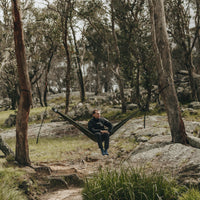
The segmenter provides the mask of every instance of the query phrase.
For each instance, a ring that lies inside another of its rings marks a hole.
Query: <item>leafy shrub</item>
[[[111,171],[107,170],[105,171],[101,171],[97,174],[90,178],[86,179],[84,188],[82,193],[84,200],[94,200],[92,199],[99,200],[101,199],[104,200],[161,200],[159,199],[166,200],[177,200],[178,195],[179,191],[177,184],[174,180],[168,179],[161,173],[154,173],[146,175],[143,170],[137,170],[129,168],[130,169],[122,169],[119,171],[115,170]]]

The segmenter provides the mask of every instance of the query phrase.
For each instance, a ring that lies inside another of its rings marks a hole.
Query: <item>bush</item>
[[[97,174],[90,178],[86,179],[84,188],[82,194],[84,200],[94,200],[92,199],[98,200],[102,199],[103,200],[144,200],[177,200],[180,187],[179,188],[177,184],[174,180],[168,179],[161,173],[153,173],[149,175],[145,175],[144,170],[137,170],[128,168],[130,169],[121,169],[119,172],[115,170],[113,171],[101,171]]]

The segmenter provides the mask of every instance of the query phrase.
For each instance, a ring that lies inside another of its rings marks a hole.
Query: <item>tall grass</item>
[[[0,168],[0,200],[27,200],[26,196],[25,195],[22,191],[20,191],[18,187],[19,187],[19,180],[22,175],[22,173],[14,171],[13,169],[9,168],[10,169]]]
[[[132,168],[127,169],[123,168],[119,171],[115,170],[111,171],[107,170],[105,171],[101,171],[97,174],[90,178],[87,178],[85,182],[85,186],[82,193],[84,200],[117,200],[173,200],[177,200],[180,188],[177,186],[176,182],[167,178],[160,173],[153,173],[149,175],[146,175],[143,170],[136,170]]]
[[[179,198],[179,200],[199,200],[200,198],[200,191],[199,190],[194,188],[190,188],[187,192],[183,193]]]

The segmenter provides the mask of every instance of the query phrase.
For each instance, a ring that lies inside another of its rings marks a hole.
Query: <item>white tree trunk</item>
[[[149,0],[150,11],[152,27],[152,33],[153,43],[156,55],[156,59],[158,75],[159,79],[159,90],[162,98],[164,102],[168,117],[168,120],[171,132],[173,142],[184,143],[185,145],[187,139],[185,131],[184,123],[181,116],[179,104],[177,96],[175,89],[173,76],[172,65],[168,36],[166,28],[165,13],[164,8],[164,4],[163,0]]]

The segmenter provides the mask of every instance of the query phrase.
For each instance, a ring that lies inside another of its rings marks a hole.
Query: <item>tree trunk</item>
[[[181,116],[178,99],[176,93],[174,84],[172,68],[172,64],[169,45],[167,32],[166,27],[165,14],[164,9],[163,0],[149,0],[151,18],[152,28],[152,33],[153,43],[156,55],[157,70],[158,72],[160,93],[165,105],[168,117],[168,120],[171,132],[173,142],[181,143],[186,144],[187,142],[184,123]]]
[[[189,80],[192,94],[192,99],[193,101],[197,101],[198,99],[196,84],[196,80],[194,79],[193,74],[196,73],[195,67],[194,67],[192,59],[192,56],[190,52],[187,52],[185,55],[185,62],[188,72],[189,76]]]
[[[39,100],[41,107],[45,106],[43,105],[41,92],[38,84],[38,80],[36,83],[36,88],[38,95]]]
[[[69,109],[70,98],[70,94],[71,80],[70,81],[71,77],[71,60],[69,51],[69,47],[67,41],[67,40],[66,38],[65,49],[67,57],[67,63],[66,78],[66,100],[65,109],[65,113],[67,113]]]
[[[99,68],[99,64],[100,63],[96,62],[95,63],[96,75],[95,73],[96,77],[95,80],[96,84],[95,91],[95,95],[99,95],[101,93],[100,88],[100,79]]]
[[[140,82],[139,84],[140,76],[140,65],[137,65],[136,78],[135,84],[136,94],[136,102],[139,107],[140,108],[141,108],[140,99],[141,101],[140,88]]]
[[[126,104],[124,94],[124,84],[122,79],[120,75],[120,52],[118,44],[117,37],[115,30],[115,21],[114,12],[113,8],[114,0],[111,0],[111,17],[112,29],[112,33],[114,41],[114,46],[116,53],[116,64],[114,73],[118,81],[119,88],[120,92],[120,96],[122,104],[122,113],[126,113]]]
[[[44,93],[43,98],[44,104],[47,108],[48,105],[47,104],[47,99],[48,85],[48,75],[50,70],[51,64],[54,54],[55,50],[56,52],[57,47],[53,47],[53,41],[52,43],[52,47],[49,52],[50,52],[50,56],[47,68],[45,72],[45,78],[44,82],[45,80]]]
[[[80,94],[81,102],[85,102],[85,88],[83,78],[81,67],[81,62],[79,50],[77,45],[75,32],[72,24],[72,20],[70,17],[70,23],[73,36],[74,42],[76,53],[76,58],[78,66],[77,72],[79,85],[80,87]]]
[[[67,61],[67,65],[66,74],[65,79],[66,77],[66,94],[65,109],[65,113],[67,113],[69,111],[70,97],[71,80],[71,60],[69,46],[68,41],[69,33],[69,29],[68,25],[71,9],[71,0],[67,0],[66,3],[65,7],[64,11],[65,10],[63,14],[61,14],[62,31],[63,43],[65,49]]]
[[[15,50],[17,62],[18,75],[19,79],[20,91],[20,97],[17,116],[16,123],[16,153],[15,158],[18,163],[22,165],[30,165],[29,151],[28,142],[28,138],[27,134],[28,130],[28,121],[31,103],[32,103],[31,92],[30,80],[29,79],[27,63],[26,64],[25,49],[24,40],[22,28],[21,18],[20,14],[19,1],[17,0],[12,0],[13,17],[14,27],[14,32]]]

